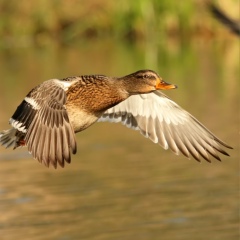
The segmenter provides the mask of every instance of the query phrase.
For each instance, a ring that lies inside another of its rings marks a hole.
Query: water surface
[[[123,239],[127,240],[138,239],[213,239],[238,239],[239,235],[239,77],[239,42],[235,38],[219,42],[195,42],[188,45],[177,42],[151,49],[151,43],[144,46],[130,46],[108,40],[97,42],[79,43],[79,46],[46,49],[8,49],[0,51],[0,129],[7,129],[9,119],[22,99],[32,87],[46,79],[85,74],[125,75],[140,69],[149,68],[157,71],[166,81],[177,84],[179,88],[165,93],[200,120],[218,136],[235,148],[229,151],[231,157],[223,157],[221,163],[214,159],[212,165],[204,161],[201,165],[193,159],[189,160],[182,156],[176,156],[170,151],[166,151],[143,137],[136,131],[130,130],[119,124],[100,123],[77,135],[78,152],[72,159],[72,163],[63,169],[46,168],[31,157],[24,148],[14,151],[0,147],[0,238],[5,240],[16,239],[34,240],[47,239],[66,240],[79,239]]]

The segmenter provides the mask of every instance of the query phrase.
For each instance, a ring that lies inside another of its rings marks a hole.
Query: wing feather
[[[219,139],[194,117],[171,100],[165,95],[158,91],[154,92],[149,94],[133,95],[126,100],[104,112],[98,121],[107,121],[116,123],[120,122],[130,128],[137,130],[146,137],[162,146],[165,150],[169,148],[176,154],[180,152],[188,158],[191,156],[198,161],[202,158],[210,162],[209,154],[218,160],[221,160],[217,153],[218,152],[228,156],[228,154],[222,147],[232,148]]]
[[[45,82],[46,86],[43,84],[28,94],[27,98],[34,99],[30,101],[35,103],[37,107],[34,111],[33,118],[27,130],[25,138],[26,144],[30,153],[40,162],[43,162],[47,166],[52,165],[56,168],[58,164],[62,167],[64,167],[64,161],[70,163],[71,159],[71,152],[76,154],[76,143],[74,131],[70,123],[67,111],[65,107],[66,99],[65,91],[59,86],[50,82]]]

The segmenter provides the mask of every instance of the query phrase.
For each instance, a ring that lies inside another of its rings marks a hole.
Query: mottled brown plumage
[[[6,147],[12,146],[16,148],[20,146],[26,145],[29,151],[39,162],[43,162],[46,166],[53,165],[56,169],[57,165],[64,167],[65,162],[70,163],[71,159],[71,153],[75,154],[77,149],[75,133],[82,131],[90,126],[97,121],[121,122],[128,127],[139,131],[146,137],[166,149],[170,148],[174,153],[179,154],[180,152],[187,157],[193,156],[199,162],[201,157],[210,162],[210,155],[219,160],[218,152],[228,156],[223,147],[232,148],[215,136],[192,116],[163,94],[156,90],[165,89],[173,89],[177,86],[164,82],[158,74],[150,70],[141,70],[132,74],[119,78],[96,75],[73,77],[69,77],[61,80],[53,79],[44,82],[37,87],[33,88],[18,107],[9,122],[13,128],[0,133],[0,143]]]

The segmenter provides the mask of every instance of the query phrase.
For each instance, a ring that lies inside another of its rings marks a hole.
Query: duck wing
[[[65,106],[66,100],[66,94],[59,80],[56,79],[47,81],[33,89],[25,98],[16,111],[10,120],[10,123],[16,128],[26,134],[24,140],[30,153],[40,162],[43,162],[47,167],[51,163],[56,169],[57,163],[64,168],[64,160],[70,164],[71,158],[71,152],[76,154],[76,144],[75,135],[69,120],[68,114]]]
[[[137,130],[146,137],[162,146],[165,149],[170,148],[177,156],[180,152],[189,158],[191,154],[196,160],[200,161],[201,157],[210,162],[210,155],[219,160],[218,152],[228,156],[228,154],[222,147],[232,148],[219,139],[204,126],[194,117],[161,92],[156,91],[148,94],[133,95],[124,101],[104,112],[104,114],[99,118],[99,122],[107,121],[116,123],[120,122],[129,128]]]

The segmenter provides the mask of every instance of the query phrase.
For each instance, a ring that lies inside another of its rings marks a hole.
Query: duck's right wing
[[[65,106],[66,100],[66,93],[60,84],[58,84],[60,81],[56,79],[47,81],[33,89],[25,98],[16,111],[10,120],[12,126],[25,134],[24,140],[30,153],[32,154],[34,158],[48,166],[52,164],[56,169],[57,163],[64,168],[64,161],[70,163],[71,159],[71,152],[76,154],[76,143],[74,131],[70,123],[67,111]]]

